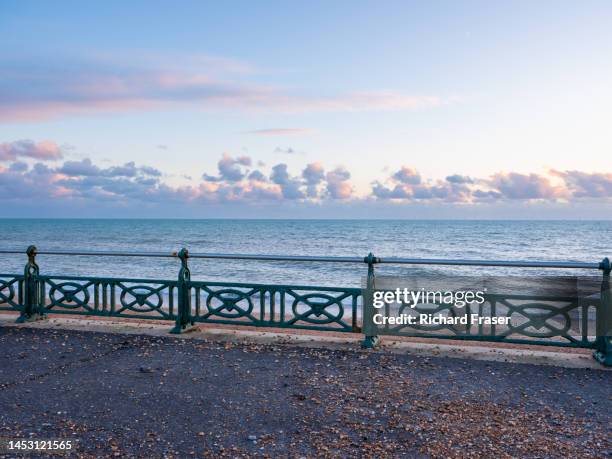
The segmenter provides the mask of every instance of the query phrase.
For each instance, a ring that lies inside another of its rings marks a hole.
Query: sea
[[[184,247],[192,252],[364,257],[370,252],[379,257],[504,260],[571,261],[598,262],[607,256],[612,257],[612,221],[543,221],[409,220],[238,220],[211,219],[205,220],[148,219],[0,219],[0,249],[24,250],[24,254],[0,254],[0,273],[21,273],[26,262],[25,249],[32,244],[43,250],[80,250],[146,252],[172,252]],[[197,280],[326,286],[359,287],[367,271],[365,263],[346,264],[332,263],[189,259],[192,277]],[[172,258],[38,255],[37,260],[42,274],[158,279],[175,279],[181,262]],[[428,274],[475,276],[480,275],[584,275],[584,271],[517,268],[484,268],[462,266],[380,265],[375,269],[379,275],[408,276]]]

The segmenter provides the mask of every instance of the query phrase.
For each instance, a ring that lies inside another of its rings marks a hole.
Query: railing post
[[[596,349],[593,354],[594,358],[605,366],[612,366],[612,295],[610,281],[610,274],[612,271],[612,265],[609,259],[605,258],[600,264],[600,268],[603,272],[600,294],[600,301],[596,316],[596,328],[597,332],[596,345]]]
[[[38,286],[40,281],[35,277],[39,275],[39,267],[35,259],[37,253],[37,249],[33,244],[27,248],[26,253],[28,257],[28,261],[25,266],[24,271],[24,279],[23,284],[24,288],[23,301],[23,308],[17,322],[21,323],[43,319],[47,317],[41,310]]]
[[[182,333],[190,325],[194,325],[194,323],[191,319],[191,289],[188,283],[190,280],[190,270],[187,261],[189,256],[187,248],[182,248],[177,255],[181,262],[181,266],[178,277],[178,285],[177,289],[178,295],[178,309],[175,327],[171,331],[171,333],[178,334]]]
[[[363,348],[370,349],[374,348],[379,342],[379,337],[374,334],[372,317],[374,313],[373,300],[373,296],[375,285],[375,281],[374,264],[380,261],[370,252],[364,259],[364,261],[368,266],[366,289],[363,294],[363,332],[365,335],[362,345]]]

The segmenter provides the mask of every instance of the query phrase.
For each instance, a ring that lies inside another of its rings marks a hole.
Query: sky
[[[3,0],[0,4],[0,199],[3,217],[382,218],[519,218],[610,219],[612,215],[612,6],[609,1],[431,1],[316,1],[302,2],[110,1],[103,2]]]

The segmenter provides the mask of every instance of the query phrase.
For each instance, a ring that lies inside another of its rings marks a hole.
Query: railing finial
[[[27,255],[30,262],[34,262],[34,260],[37,254],[37,247],[34,245],[30,245],[26,250],[26,255]]]
[[[612,262],[611,264],[609,257],[605,257],[599,264],[599,269],[603,271],[605,275],[609,275],[612,271]]]
[[[364,256],[364,263],[368,264],[369,265],[373,264],[378,263],[381,261],[380,258],[375,257],[371,251],[365,258]]]

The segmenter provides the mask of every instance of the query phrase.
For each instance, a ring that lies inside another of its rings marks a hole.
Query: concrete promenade
[[[604,457],[611,454],[612,373],[592,364],[587,354],[537,350],[530,353],[514,349],[494,349],[478,346],[455,348],[426,343],[400,343],[379,351],[361,351],[351,337],[287,336],[272,333],[208,330],[175,337],[167,335],[167,325],[122,323],[73,319],[55,319],[25,326],[14,326],[10,316],[0,315],[0,438],[71,438],[77,442],[77,457],[534,457]]]

